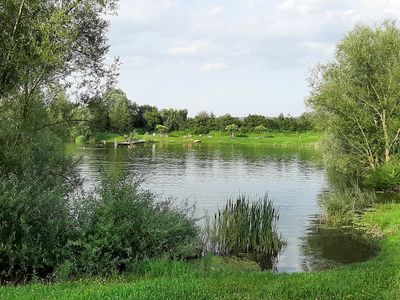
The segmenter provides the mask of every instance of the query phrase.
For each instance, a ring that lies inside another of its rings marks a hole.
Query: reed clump
[[[279,212],[274,206],[271,200],[266,196],[255,201],[251,201],[248,197],[241,195],[235,199],[229,199],[225,207],[214,214],[213,218],[209,218],[206,226],[207,250],[212,253],[223,256],[243,256],[253,258],[265,269],[272,269],[277,260],[277,257],[283,250],[287,243],[278,232],[277,227],[277,223],[279,219]]]

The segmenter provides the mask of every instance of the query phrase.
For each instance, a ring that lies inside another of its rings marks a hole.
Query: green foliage
[[[86,141],[86,137],[82,135],[81,135],[77,137],[76,136],[75,143],[77,144],[81,144]]]
[[[239,127],[235,124],[229,124],[231,125],[228,125],[225,127],[225,131],[229,132],[232,137],[233,137],[235,132],[238,131]]]
[[[367,231],[378,230],[386,237],[380,241],[381,251],[377,257],[369,261],[331,269],[323,272],[284,273],[262,272],[253,271],[247,268],[231,268],[224,260],[208,256],[202,262],[197,264],[178,262],[157,261],[144,263],[137,271],[143,277],[129,276],[118,278],[111,278],[107,280],[94,278],[72,282],[63,282],[51,285],[47,284],[37,284],[17,287],[13,286],[6,286],[0,287],[0,299],[46,299],[50,298],[65,299],[102,299],[107,298],[130,299],[228,299],[340,299],[397,299],[400,291],[400,280],[399,276],[400,260],[400,234],[399,229],[400,205],[380,205],[376,210],[366,213],[362,218],[362,224]]]
[[[34,277],[44,278],[50,275],[54,270],[67,256],[66,246],[73,233],[73,221],[69,213],[69,201],[67,196],[70,190],[60,182],[52,182],[45,176],[27,171],[25,175],[2,177],[0,181],[0,272],[0,282],[19,282],[29,280]]]
[[[153,110],[148,111],[144,114],[144,118],[146,122],[146,127],[150,129],[151,130],[155,130],[157,125],[161,124],[162,122],[161,114],[160,113],[157,108],[151,109]]]
[[[85,206],[79,238],[70,242],[67,248],[70,256],[66,262],[70,267],[71,275],[108,275],[127,271],[134,267],[135,263],[145,259],[150,259],[160,257],[167,257],[177,259],[196,256],[198,249],[198,229],[190,207],[179,209],[172,206],[171,201],[157,201],[152,193],[140,190],[138,185],[127,180],[108,180],[103,182],[96,194],[84,200]]]
[[[188,128],[194,130],[192,131],[196,134],[207,134],[211,131],[216,129],[216,119],[214,114],[213,113],[209,114],[208,112],[204,111],[202,111],[195,116],[195,118],[191,119],[187,125]]]
[[[163,119],[163,125],[167,128],[167,132],[176,131],[183,129],[186,121],[188,112],[186,109],[182,110],[170,109],[165,109],[161,111],[162,121]]]
[[[266,196],[262,199],[252,202],[244,196],[239,196],[235,201],[229,200],[224,209],[220,209],[208,223],[206,229],[206,239],[207,249],[213,253],[220,255],[239,255],[247,253],[254,256],[257,261],[265,268],[271,269],[275,260],[285,246],[285,242],[282,237],[278,234],[276,224],[279,219],[279,215],[272,202]]]
[[[386,163],[380,166],[369,174],[367,180],[367,184],[373,188],[379,190],[399,190],[400,186],[400,159],[397,157]]]
[[[26,102],[30,101],[32,92],[55,83],[67,83],[69,75],[86,74],[87,78],[78,84],[77,89],[83,88],[87,91],[92,88],[91,84],[94,80],[98,89],[99,83],[96,79],[106,79],[108,72],[103,63],[108,48],[106,34],[108,22],[104,16],[115,9],[116,0],[89,0],[61,2],[57,1],[41,0],[21,1],[3,0],[0,12],[0,25],[2,29],[0,33],[0,75],[0,98],[7,98],[9,102],[16,100],[16,95],[24,95]]]
[[[334,62],[318,66],[313,76],[310,80],[312,92],[307,104],[315,111],[316,121],[319,127],[327,131],[335,140],[336,161],[342,164],[347,161],[347,168],[352,169],[362,168],[368,171],[374,170],[381,165],[390,161],[392,157],[399,153],[400,103],[400,91],[395,83],[400,80],[400,31],[394,22],[385,22],[381,25],[373,28],[365,25],[358,25],[343,38],[338,44]]]
[[[249,115],[243,119],[243,125],[247,130],[251,131],[254,128],[258,126],[266,126],[267,121],[265,116],[259,115]]]
[[[166,126],[162,125],[159,124],[158,126],[157,124],[155,128],[158,133],[163,134],[167,132],[168,130],[168,128]]]
[[[113,129],[120,133],[124,133],[133,129],[131,126],[132,122],[132,117],[129,110],[130,106],[130,102],[123,91],[116,89],[111,89],[106,96],[108,107],[108,115],[110,120],[110,124]]]
[[[255,132],[260,133],[264,133],[268,130],[267,129],[266,127],[262,125],[259,125],[255,127],[254,130]]]
[[[236,117],[232,117],[230,114],[226,114],[224,115],[219,117],[215,119],[216,127],[216,129],[222,131],[226,130],[226,127],[233,124],[237,126],[238,128],[242,125],[240,120]]]
[[[325,213],[325,220],[332,225],[341,225],[350,223],[366,209],[374,205],[377,200],[375,192],[364,191],[356,184],[354,184],[350,187],[339,187],[329,192],[320,199],[320,204]]]
[[[87,108],[88,108],[90,115],[89,125],[91,134],[96,134],[100,132],[105,132],[111,129],[111,122],[109,114],[109,105],[107,97],[98,96],[93,98],[89,103]]]

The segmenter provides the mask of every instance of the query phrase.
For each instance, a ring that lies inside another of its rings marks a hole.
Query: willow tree
[[[112,128],[122,134],[133,130],[132,123],[132,117],[130,113],[130,109],[131,103],[124,92],[118,89],[111,89],[106,95],[106,100],[109,106],[108,111],[108,115]]]
[[[116,0],[1,0],[0,5],[0,142],[2,146],[0,150],[0,173],[15,172],[14,166],[21,165],[21,149],[37,151],[44,148],[38,144],[44,132],[51,131],[52,127],[62,122],[77,121],[72,114],[69,119],[53,122],[46,114],[46,107],[54,100],[61,90],[70,88],[73,84],[72,89],[79,99],[86,102],[98,91],[98,87],[112,81],[115,69],[105,65],[105,59],[108,49],[107,36],[108,22],[105,16],[115,10]],[[33,157],[33,153],[26,153],[26,158]]]
[[[363,25],[358,25],[352,30],[338,43],[334,60],[331,62],[317,67],[310,80],[312,91],[307,103],[315,111],[317,121],[321,127],[327,131],[332,138],[327,150],[335,150],[340,162],[347,162],[346,167],[351,166],[366,170],[374,170],[383,164],[387,163],[399,153],[400,117],[400,31],[395,22],[387,21],[381,25],[374,27]]]
[[[85,103],[95,94],[98,86],[104,82],[113,73],[104,62],[108,47],[106,34],[108,23],[105,17],[106,13],[112,12],[115,4],[113,0],[0,0],[0,221],[0,283],[4,282],[28,280],[34,276],[47,277],[67,257],[66,246],[74,235],[78,224],[69,215],[77,209],[72,206],[71,191],[79,181],[74,168],[72,159],[66,156],[58,139],[54,126],[60,123],[74,121],[65,114],[60,118],[51,113],[60,91],[68,87],[72,81],[75,85],[73,89]]]

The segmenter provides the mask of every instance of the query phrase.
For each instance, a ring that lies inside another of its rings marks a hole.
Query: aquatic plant
[[[227,256],[244,256],[251,257],[257,260],[264,269],[271,269],[276,261],[277,258],[284,248],[287,243],[277,231],[277,222],[279,218],[278,210],[274,206],[271,200],[266,196],[255,201],[251,201],[248,197],[241,195],[236,200],[229,199],[225,207],[214,214],[213,219],[208,219],[206,229],[206,249],[210,252],[218,255]]]
[[[362,190],[358,184],[353,183],[350,187],[339,187],[329,192],[322,197],[319,202],[320,205],[324,211],[324,220],[332,225],[342,225],[351,223],[354,218],[368,208],[375,204],[377,200],[375,192]]]

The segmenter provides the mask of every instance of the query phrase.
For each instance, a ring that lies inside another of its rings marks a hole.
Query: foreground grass
[[[125,277],[117,279],[104,281],[100,280],[86,280],[48,285],[37,284],[15,287],[0,287],[0,299],[400,299],[400,205],[380,205],[374,211],[366,213],[360,221],[360,225],[372,232],[382,234],[386,237],[381,240],[381,252],[376,258],[364,263],[359,263],[322,272],[287,274],[277,274],[253,271],[245,266],[237,266],[238,263],[223,264],[216,258],[206,259],[199,263],[195,264],[180,262],[171,262],[155,263],[148,266],[141,276],[133,277]]]
[[[208,135],[192,135],[182,132],[174,132],[167,135],[149,135],[151,134],[136,135],[136,139],[142,139],[148,142],[177,143],[190,143],[199,142],[207,144],[256,144],[279,145],[314,145],[321,140],[321,134],[316,132],[294,133],[284,133],[280,132],[264,134],[248,133],[250,134],[238,134],[234,137],[230,137],[228,134],[220,132],[213,132]],[[100,142],[105,141],[111,143],[115,141],[121,141],[125,139],[118,134],[108,133],[96,136],[95,140]]]

